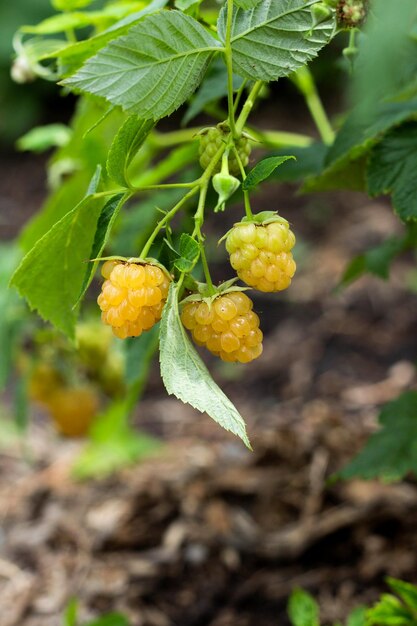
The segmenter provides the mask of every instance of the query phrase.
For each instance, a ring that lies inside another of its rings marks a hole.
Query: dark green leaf
[[[66,79],[64,83],[72,88],[104,97],[113,104],[119,105],[125,110],[145,118],[156,120],[173,112],[193,93],[201,81],[212,55],[218,48],[218,43],[196,20],[185,14],[178,11],[164,11],[146,18],[131,28],[126,36],[115,39],[86,63],[75,76]]]
[[[28,302],[32,309],[37,309],[41,316],[71,337],[74,336],[76,313],[73,308],[79,297],[85,274],[85,264],[89,257],[93,243],[98,219],[104,201],[88,194],[77,206],[54,225],[34,246],[24,257],[12,278],[11,283]]]
[[[107,161],[107,170],[109,177],[119,184],[124,187],[129,187],[127,172],[129,166],[132,160],[154,126],[154,122],[150,120],[143,120],[134,115],[130,115],[127,119],[118,132],[111,145]]]
[[[369,479],[378,477],[387,480],[398,480],[410,472],[417,473],[417,391],[410,391],[404,393],[397,399],[385,405],[380,413],[379,420],[381,428],[378,432],[371,436],[364,448],[337,476],[341,478],[348,479],[358,477]]]
[[[248,12],[238,8],[234,12],[231,41],[233,56],[233,68],[235,73],[249,79],[271,81],[290,74],[310,61],[331,38],[335,28],[335,21],[333,16],[313,28],[310,8],[317,0],[275,0],[271,2],[260,2]],[[227,17],[227,10],[225,6],[220,14],[218,22],[218,33],[223,42],[225,41]]]
[[[286,148],[285,152],[290,152],[294,155],[295,159],[289,160],[284,163],[277,169],[273,173],[273,179],[285,182],[299,181],[309,176],[316,175],[322,170],[327,147],[325,144],[316,142],[309,146],[304,148],[289,146]],[[284,151],[274,152],[274,156],[284,156]]]
[[[295,156],[271,156],[273,157],[268,157],[258,162],[252,170],[248,174],[242,185],[242,189],[245,191],[250,191],[256,188],[258,184],[265,180],[282,164],[291,159],[295,160]]]
[[[195,265],[200,255],[200,248],[198,243],[189,235],[185,233],[182,233],[180,238],[179,247],[179,258],[175,262],[175,266],[179,271],[183,272],[190,272]]]
[[[405,221],[412,219],[417,220],[417,123],[410,122],[390,132],[379,145],[375,147],[371,153],[368,166],[368,192],[373,196],[391,192],[394,207],[400,218]]]
[[[189,404],[198,410],[209,415],[224,428],[241,438],[248,447],[249,445],[244,420],[234,406],[212,379],[211,375],[193,347],[180,320],[178,301],[178,287],[173,282],[170,289],[167,303],[164,308],[160,333],[160,353],[161,375],[168,393],[174,395],[184,402]]]
[[[234,4],[238,7],[245,10],[249,10],[257,6],[261,0],[234,0]]]
[[[317,603],[311,595],[302,589],[295,589],[291,595],[288,604],[288,615],[293,626],[319,626],[319,611]]]
[[[396,256],[403,251],[406,245],[406,238],[393,237],[388,239],[381,244],[354,258],[346,269],[341,281],[341,285],[347,285],[362,275],[367,272],[371,273],[383,279],[388,279],[391,264]]]

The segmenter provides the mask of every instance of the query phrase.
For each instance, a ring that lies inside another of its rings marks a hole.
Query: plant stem
[[[242,110],[237,120],[236,124],[236,128],[237,136],[240,137],[248,117],[255,103],[256,99],[263,84],[263,81],[257,81],[254,85],[245,102],[242,108]]]
[[[237,92],[234,102],[234,113],[236,114],[239,103],[244,90],[247,84],[247,79],[244,79],[238,91]]]
[[[314,78],[308,67],[305,66],[299,69],[291,78],[292,80],[304,97],[308,108],[323,142],[328,145],[333,143],[335,135],[317,90]]]
[[[204,221],[204,214],[206,198],[208,187],[208,181],[201,185],[198,207],[194,217],[195,223],[194,231],[192,235],[193,237],[197,236],[200,249],[200,256],[208,289],[210,295],[214,293],[215,291],[211,277],[204,246],[204,238],[201,231],[201,227]]]
[[[309,136],[296,133],[290,133],[282,131],[266,130],[255,129],[249,125],[247,129],[250,135],[269,147],[276,148],[282,148],[287,146],[302,147],[308,147],[313,143],[314,139]]]
[[[245,211],[246,215],[249,219],[253,218],[253,214],[251,209],[249,193],[248,191],[243,190]],[[240,157],[237,149],[234,146],[234,151],[235,155],[242,177],[243,182],[246,178],[246,173]]]
[[[175,215],[188,199],[192,197],[198,190],[198,186],[194,186],[188,193],[184,195],[182,199],[158,222],[142,250],[139,256],[141,258],[146,258],[147,255],[156,237],[160,231]]]
[[[231,132],[233,139],[238,138],[235,121],[233,95],[233,66],[232,57],[231,38],[233,14],[233,0],[227,0],[227,16],[225,42],[225,55],[227,71],[228,102],[228,118]]]
[[[183,143],[187,143],[191,141],[195,140],[202,127],[195,127],[164,133],[162,133],[155,131],[149,135],[149,141],[152,146],[163,149]]]

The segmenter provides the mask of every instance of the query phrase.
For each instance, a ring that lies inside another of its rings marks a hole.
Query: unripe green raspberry
[[[284,290],[290,285],[296,269],[296,265],[291,252],[295,242],[295,236],[289,228],[288,223],[276,221],[266,224],[247,223],[243,222],[234,226],[226,238],[226,248],[230,255],[230,261],[232,266],[236,271],[240,279],[250,286],[264,292],[272,292]]]
[[[189,302],[185,304],[181,314],[182,323],[191,333],[196,344],[205,347],[216,356],[227,362],[236,362],[247,363],[261,356],[263,334],[259,328],[260,318],[252,311],[253,303],[247,295],[240,291],[219,295],[210,305],[203,301]]]
[[[211,128],[200,136],[200,144],[199,148],[200,162],[201,167],[205,170],[209,165],[212,159],[226,140],[227,134],[219,127]],[[251,148],[249,140],[246,136],[242,135],[236,143],[236,147],[243,166],[244,168],[248,165]],[[234,152],[230,151],[228,162],[229,166],[229,171],[231,175],[236,176],[240,175],[240,169]],[[214,174],[220,172],[221,166],[221,161],[220,159],[213,172]]]
[[[157,266],[149,264],[125,263],[117,261],[107,261],[102,268],[102,276],[106,278],[97,301],[102,311],[102,321],[111,326],[114,334],[121,339],[131,336],[138,336],[153,327],[155,323],[161,319],[162,310],[166,300],[170,282],[168,276]]]

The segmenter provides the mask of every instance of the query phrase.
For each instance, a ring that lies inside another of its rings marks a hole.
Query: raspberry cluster
[[[102,321],[111,326],[114,334],[121,339],[131,336],[139,336],[144,331],[151,329],[156,322],[160,320],[169,289],[169,277],[158,267],[151,264],[143,264],[115,261],[108,261],[103,264],[102,274],[105,279],[102,289],[97,301],[102,311]]]
[[[264,292],[271,292],[284,290],[289,286],[296,269],[296,265],[291,252],[295,242],[295,237],[287,223],[282,223],[277,221],[266,224],[242,223],[235,225],[228,235],[226,241],[226,248],[230,255],[230,261],[232,266],[236,271],[240,279],[250,286]]]
[[[260,319],[252,310],[253,304],[249,297],[242,292],[231,292],[218,296],[210,305],[203,301],[186,303],[182,311],[181,318],[183,325],[191,332],[196,345],[204,346],[212,353],[227,362],[235,362],[248,363],[261,355],[263,334],[259,328]]]
[[[218,126],[210,129],[200,137],[200,144],[199,148],[200,162],[201,167],[205,170],[216,153],[225,141],[225,133]],[[243,135],[237,141],[236,146],[243,168],[248,165],[251,148],[250,143],[248,138]],[[240,175],[240,168],[235,154],[231,150],[228,161],[230,174],[234,176]],[[221,165],[221,159],[216,166],[213,173],[220,173]]]
[[[336,9],[336,15],[339,26],[346,28],[354,28],[360,26],[366,19],[368,8],[367,0],[339,0]]]

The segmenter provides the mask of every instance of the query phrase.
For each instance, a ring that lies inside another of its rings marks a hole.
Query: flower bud
[[[240,186],[240,181],[235,177],[229,174],[219,173],[214,176],[212,180],[214,189],[219,194],[218,203],[215,208],[215,212],[223,211],[225,207],[225,203],[233,194]]]
[[[13,81],[19,84],[24,84],[35,80],[36,75],[31,66],[26,56],[18,56],[14,61],[11,68],[10,74]]]
[[[313,20],[313,28],[314,28],[321,23],[329,19],[332,15],[332,11],[327,4],[323,2],[318,2],[320,3],[314,4],[311,8],[311,12]]]

